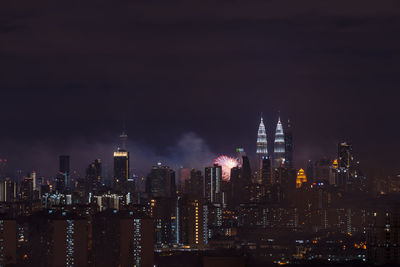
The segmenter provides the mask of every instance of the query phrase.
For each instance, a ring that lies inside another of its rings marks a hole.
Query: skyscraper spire
[[[277,125],[276,129],[274,145],[274,159],[276,163],[276,167],[279,167],[282,163],[284,161],[285,155],[285,145],[284,134],[282,124],[279,116]]]
[[[262,184],[263,165],[263,161],[269,161],[268,155],[267,142],[267,137],[264,123],[263,122],[263,117],[261,112],[261,120],[259,126],[257,140],[257,148],[256,153],[258,157],[259,164],[258,169],[258,182]]]
[[[114,176],[113,174],[114,185],[115,189],[120,190],[126,190],[127,183],[129,178],[129,153],[126,148],[126,144],[128,136],[125,130],[125,126],[124,124],[124,128],[120,136],[121,147],[118,148],[114,153]]]
[[[123,130],[120,136],[121,144],[121,148],[122,150],[126,150],[126,144],[128,136],[125,129],[125,127],[124,125]]]
[[[257,148],[256,153],[261,156],[264,157],[268,155],[267,142],[267,137],[265,127],[263,121],[262,112],[261,114],[261,120],[259,126],[257,140]]]

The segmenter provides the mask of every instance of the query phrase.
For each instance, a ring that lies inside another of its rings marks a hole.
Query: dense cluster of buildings
[[[126,147],[127,133],[121,135],[121,147],[114,152],[114,165],[111,185],[107,185],[103,176],[101,159],[96,159],[87,166],[85,178],[71,179],[70,156],[64,155],[59,157],[59,171],[55,177],[47,179],[32,172],[18,179],[3,176],[0,185],[0,266],[14,265],[25,266],[169,266],[164,263],[189,258],[202,260],[205,266],[215,258],[228,261],[236,257],[237,262],[250,266],[265,263],[281,264],[322,262],[337,263],[350,262],[384,264],[400,264],[399,247],[400,217],[397,192],[393,187],[400,188],[400,183],[387,185],[391,190],[377,192],[362,173],[349,143],[339,142],[336,156],[308,162],[301,170],[294,167],[292,126],[288,120],[286,128],[278,118],[272,153],[268,153],[268,139],[262,117],[258,131],[256,156],[253,160],[241,149],[237,150],[238,165],[230,169],[230,179],[223,179],[222,166],[215,164],[200,170],[185,168],[174,170],[160,163],[153,166],[145,178],[136,178],[130,171],[129,153]],[[143,181],[143,191],[138,184]],[[0,163],[3,169],[4,159]]]

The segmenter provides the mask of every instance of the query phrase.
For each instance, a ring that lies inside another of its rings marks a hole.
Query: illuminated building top
[[[263,118],[261,116],[261,120],[259,126],[257,140],[257,148],[256,153],[263,156],[267,156],[268,152],[267,145],[267,137],[265,127],[263,122]]]
[[[338,161],[336,158],[333,162],[332,167],[334,169],[338,169]]]
[[[296,188],[300,188],[302,185],[302,184],[307,182],[307,178],[304,170],[302,168],[298,171],[296,181]]]
[[[119,150],[114,152],[114,157],[128,157],[128,152],[126,151]]]
[[[285,147],[284,134],[282,124],[280,119],[279,117],[276,129],[274,147],[274,153],[285,153]]]

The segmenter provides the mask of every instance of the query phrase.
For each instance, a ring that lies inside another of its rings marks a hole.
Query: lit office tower
[[[164,166],[160,163],[158,163],[157,166],[153,166],[150,173],[147,178],[146,183],[146,192],[150,194],[153,198],[164,197],[173,197],[176,195],[175,172],[168,167],[169,166]]]
[[[97,159],[92,163],[90,164],[86,170],[86,177],[85,186],[86,194],[97,192],[100,190],[101,186],[101,182],[102,176],[101,177],[102,170],[101,159]]]
[[[66,188],[70,188],[70,157],[67,155],[61,155],[59,158],[59,173],[60,179],[63,179],[64,181],[64,185]],[[60,177],[63,176],[63,178]]]
[[[37,176],[35,171],[32,171],[31,176],[33,184],[33,189],[35,192],[38,188],[37,187]]]
[[[283,128],[280,118],[279,117],[276,129],[274,145],[274,162],[275,167],[279,167],[284,163],[285,157],[285,144]]]
[[[118,150],[114,152],[114,174],[113,178],[114,182],[114,186],[118,189],[123,189],[125,185],[129,178],[129,153],[126,149],[126,145],[127,135],[124,131],[120,136],[121,140],[121,147],[117,149]]]
[[[263,118],[261,116],[261,120],[259,126],[257,138],[257,148],[256,153],[261,156],[267,156],[268,152],[267,145],[267,138],[265,126],[263,122]]]
[[[293,141],[292,126],[290,120],[288,120],[287,129],[287,130],[284,135],[285,147],[285,166],[289,168],[292,168],[293,166]]]
[[[267,140],[267,138],[265,126],[263,122],[263,118],[261,115],[261,120],[259,126],[257,137],[257,146],[256,153],[258,157],[258,161],[259,167],[258,165],[259,180],[261,180],[261,176],[262,170],[263,159],[268,157]]]
[[[340,143],[339,142],[338,149],[338,180],[339,185],[345,185],[349,183],[351,183],[351,173],[354,161],[354,159],[352,149],[352,145],[348,143],[344,142]]]
[[[222,171],[222,167],[217,165],[212,166],[214,167],[206,167],[205,169],[204,190],[204,198],[210,203],[220,203],[221,201],[221,189]]]

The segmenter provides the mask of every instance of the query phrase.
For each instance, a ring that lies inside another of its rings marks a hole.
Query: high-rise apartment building
[[[222,190],[221,192],[222,171],[222,167],[217,165],[213,165],[215,166],[205,168],[204,187],[204,197],[208,203],[221,203],[222,199],[221,196]]]
[[[153,241],[154,239],[153,220],[133,211],[118,211],[109,209],[95,215],[93,219],[93,256],[94,266],[130,266],[145,267],[154,265],[154,250]]]

